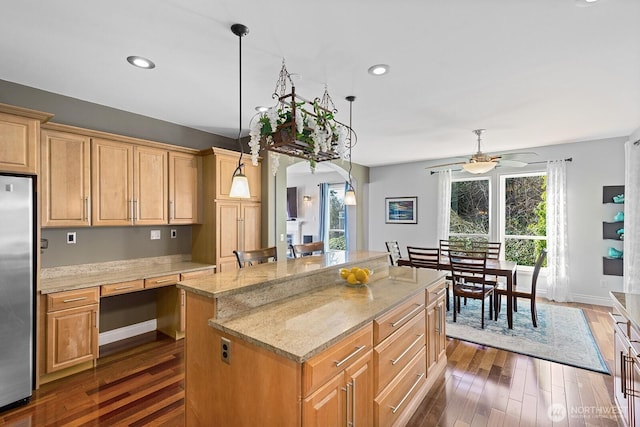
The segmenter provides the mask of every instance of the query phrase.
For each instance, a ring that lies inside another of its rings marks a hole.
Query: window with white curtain
[[[467,242],[474,240],[490,240],[491,222],[492,216],[490,194],[490,180],[487,176],[482,178],[458,179],[452,180],[451,187],[451,195],[450,236],[451,240]]]

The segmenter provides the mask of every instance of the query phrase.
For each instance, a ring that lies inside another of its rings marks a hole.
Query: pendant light
[[[239,127],[237,140],[240,150],[240,154],[237,167],[234,171],[232,177],[232,182],[229,196],[236,198],[250,198],[250,191],[247,177],[242,173],[242,169],[244,166],[242,159],[244,152],[240,138],[242,126],[242,54],[241,41],[243,36],[247,35],[249,33],[249,29],[245,25],[239,24],[234,24],[231,26],[231,30],[239,39]]]
[[[356,205],[356,197],[354,189],[352,185],[351,171],[352,169],[352,158],[351,151],[353,143],[352,136],[352,105],[355,100],[355,96],[348,96],[345,98],[349,103],[349,132],[348,141],[349,155],[348,188],[345,193],[344,200],[344,205]]]

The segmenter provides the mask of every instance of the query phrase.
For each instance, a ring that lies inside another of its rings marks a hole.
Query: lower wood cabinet
[[[98,356],[98,330],[99,292],[98,287],[73,291],[61,292],[48,295],[47,300],[47,312],[46,319],[47,325],[46,338],[46,372],[50,373],[85,362],[95,361]]]
[[[428,305],[426,309],[427,352],[427,374],[431,373],[437,367],[439,363],[446,355],[446,345],[447,345],[445,328],[446,322],[446,285],[442,284],[427,291],[427,295]]]
[[[614,358],[615,362],[614,373],[614,399],[619,408],[619,413],[628,427],[640,426],[640,344],[640,331],[636,330],[628,319],[614,310],[612,315],[613,321],[614,343]]]

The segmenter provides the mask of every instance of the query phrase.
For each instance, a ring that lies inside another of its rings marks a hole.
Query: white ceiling
[[[370,166],[470,154],[476,150],[474,128],[486,128],[483,150],[491,152],[628,135],[640,126],[640,0],[603,0],[582,8],[573,0],[325,0],[321,2],[285,0],[105,0],[22,0],[3,5],[0,21],[0,78],[29,86],[235,138],[238,130],[238,39],[229,29],[236,21],[250,27],[250,34],[242,39],[243,83],[243,129],[245,135],[256,105],[274,105],[271,97],[283,57],[289,71],[303,76],[296,84],[297,93],[307,98],[321,96],[325,82],[339,111],[337,119],[348,123],[347,95],[356,95],[352,122],[360,140],[353,151],[354,162]],[[147,56],[158,65],[153,71],[133,68],[124,59],[130,55]],[[366,70],[375,63],[388,63],[392,70],[387,76],[373,77]]]

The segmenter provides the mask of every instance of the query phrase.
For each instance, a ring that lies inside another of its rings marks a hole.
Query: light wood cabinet
[[[41,133],[41,175],[42,226],[46,227],[65,226],[81,227],[91,225],[90,216],[91,191],[90,184],[90,137],[76,134],[43,129]]]
[[[441,360],[446,356],[446,334],[445,330],[446,320],[446,285],[442,284],[427,291],[427,295],[428,305],[426,309],[427,350],[427,370],[428,374],[436,368]]]
[[[192,224],[198,222],[199,205],[198,202],[198,173],[199,169],[197,156],[185,153],[178,153],[169,151],[169,224]]]
[[[50,114],[4,104],[0,104],[0,171],[30,174],[37,174],[39,170],[39,142],[40,124],[49,120],[53,116]]]
[[[228,194],[230,189],[232,173],[237,165],[239,153],[215,148],[202,154],[203,215],[201,223],[194,226],[192,232],[192,256],[194,261],[215,264],[219,273],[239,268],[233,250],[250,250],[262,247],[261,218],[262,219],[260,186],[261,182],[260,165],[256,167],[252,166],[248,155],[245,162],[245,173],[249,179],[252,198],[246,199],[229,198]]]
[[[95,362],[98,356],[98,327],[99,293],[98,287],[73,291],[60,292],[48,295],[47,300],[46,357],[46,372],[50,373],[85,362]]]
[[[134,175],[133,179],[134,189],[133,193],[134,215],[134,225],[160,225],[168,223],[168,151],[161,149],[138,146],[134,146]]]
[[[133,193],[133,145],[125,143],[101,139],[92,139],[92,224],[98,226],[103,225],[107,226],[132,225],[134,216]]]

